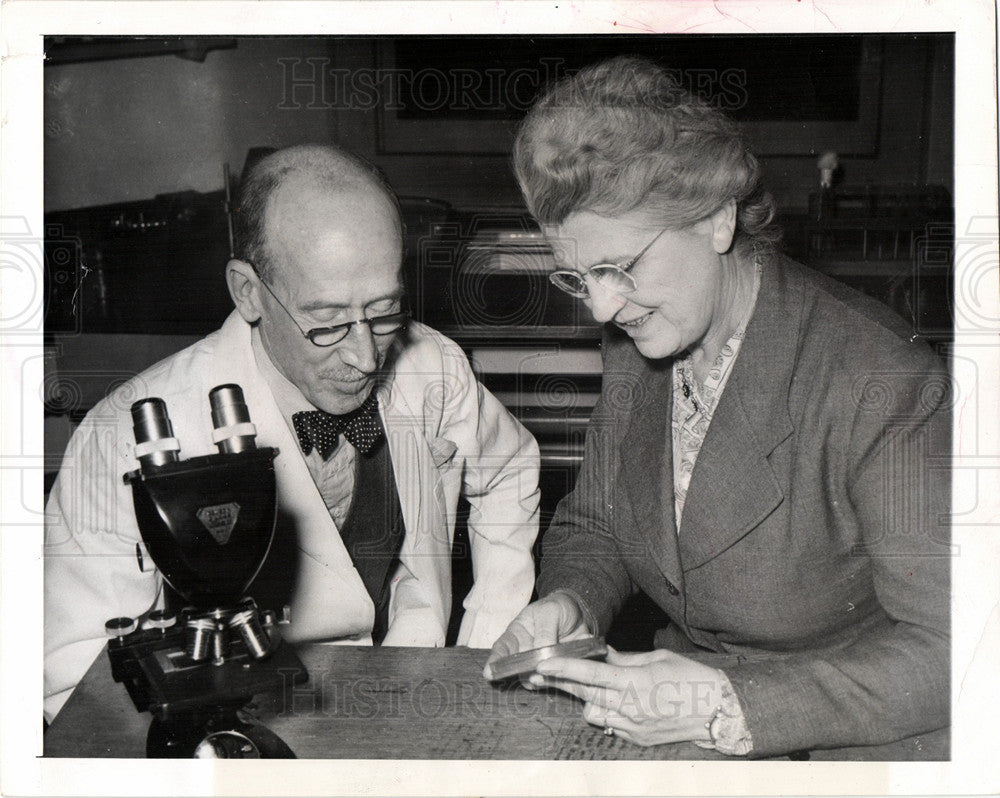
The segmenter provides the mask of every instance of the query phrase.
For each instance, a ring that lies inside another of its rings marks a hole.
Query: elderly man
[[[92,409],[72,438],[47,508],[45,576],[45,712],[53,717],[103,645],[104,621],[115,616],[138,616],[164,604],[164,589],[157,573],[136,563],[139,534],[123,473],[136,467],[129,406],[137,399],[153,395],[165,400],[186,457],[213,453],[207,392],[223,382],[242,385],[261,446],[275,447],[279,516],[273,551],[252,589],[262,607],[292,607],[287,639],[424,646],[443,646],[451,607],[450,554],[459,494],[469,499],[474,584],[465,601],[458,643],[488,648],[530,598],[534,573],[531,551],[537,532],[538,447],[531,436],[476,380],[463,353],[453,342],[407,317],[401,274],[402,228],[396,197],[374,167],[336,148],[314,145],[281,150],[265,158],[243,179],[236,215],[236,258],[227,263],[226,278],[236,309],[220,330],[133,378]]]

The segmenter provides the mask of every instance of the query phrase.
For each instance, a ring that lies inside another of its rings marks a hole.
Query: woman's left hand
[[[554,687],[577,696],[585,702],[583,716],[591,724],[613,729],[616,736],[644,746],[695,740],[706,741],[711,740],[707,726],[722,698],[720,671],[666,650],[634,654],[620,653],[609,648],[606,662],[579,659],[553,658],[540,663],[529,680],[533,685]]]

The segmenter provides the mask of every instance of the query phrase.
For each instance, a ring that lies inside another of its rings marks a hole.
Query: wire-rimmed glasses
[[[623,264],[602,263],[596,264],[582,272],[567,270],[558,270],[549,274],[549,279],[556,287],[578,299],[586,299],[591,296],[587,282],[588,276],[604,288],[617,294],[626,295],[635,291],[637,287],[635,279],[629,272],[642,257],[669,228],[664,228],[635,256]]]
[[[369,318],[364,317],[351,321],[327,327],[318,327],[304,330],[294,317],[264,280],[260,279],[261,283],[293,322],[303,336],[316,346],[325,348],[335,345],[346,338],[351,328],[356,325],[367,325],[373,336],[387,336],[398,332],[408,324],[411,315],[410,311],[405,309],[391,314]],[[252,262],[251,266],[258,275],[260,274]]]

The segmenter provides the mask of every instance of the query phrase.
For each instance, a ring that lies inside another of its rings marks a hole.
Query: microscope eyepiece
[[[233,384],[225,384],[213,388],[209,393],[212,421],[214,429],[212,439],[222,453],[233,453],[255,449],[256,427],[251,423],[249,412],[240,386]]]
[[[168,414],[165,402],[159,398],[147,398],[135,402],[130,409],[136,446],[135,454],[142,467],[159,466],[178,460],[179,443],[174,436],[171,422]]]

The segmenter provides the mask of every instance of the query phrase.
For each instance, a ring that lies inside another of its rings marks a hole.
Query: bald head
[[[400,246],[402,237],[402,225],[397,197],[379,169],[363,159],[332,145],[309,144],[286,148],[265,157],[243,176],[234,217],[235,257],[254,264],[265,281],[273,278],[274,269],[281,268],[271,249],[275,234],[293,234],[287,227],[297,207],[301,213],[301,227],[306,228],[322,221],[323,215],[312,212],[319,198],[327,208],[342,206],[354,215],[368,213],[386,219]]]
[[[402,268],[401,222],[395,197],[378,170],[364,161],[334,147],[309,146],[284,149],[260,161],[244,179],[236,212],[236,257],[227,264],[227,284],[240,315],[257,329],[262,347],[275,367],[314,407],[336,414],[349,412],[362,404],[380,376],[402,327],[381,333],[356,321],[401,315],[405,301]],[[347,336],[330,346],[315,344],[310,332],[347,325]]]

